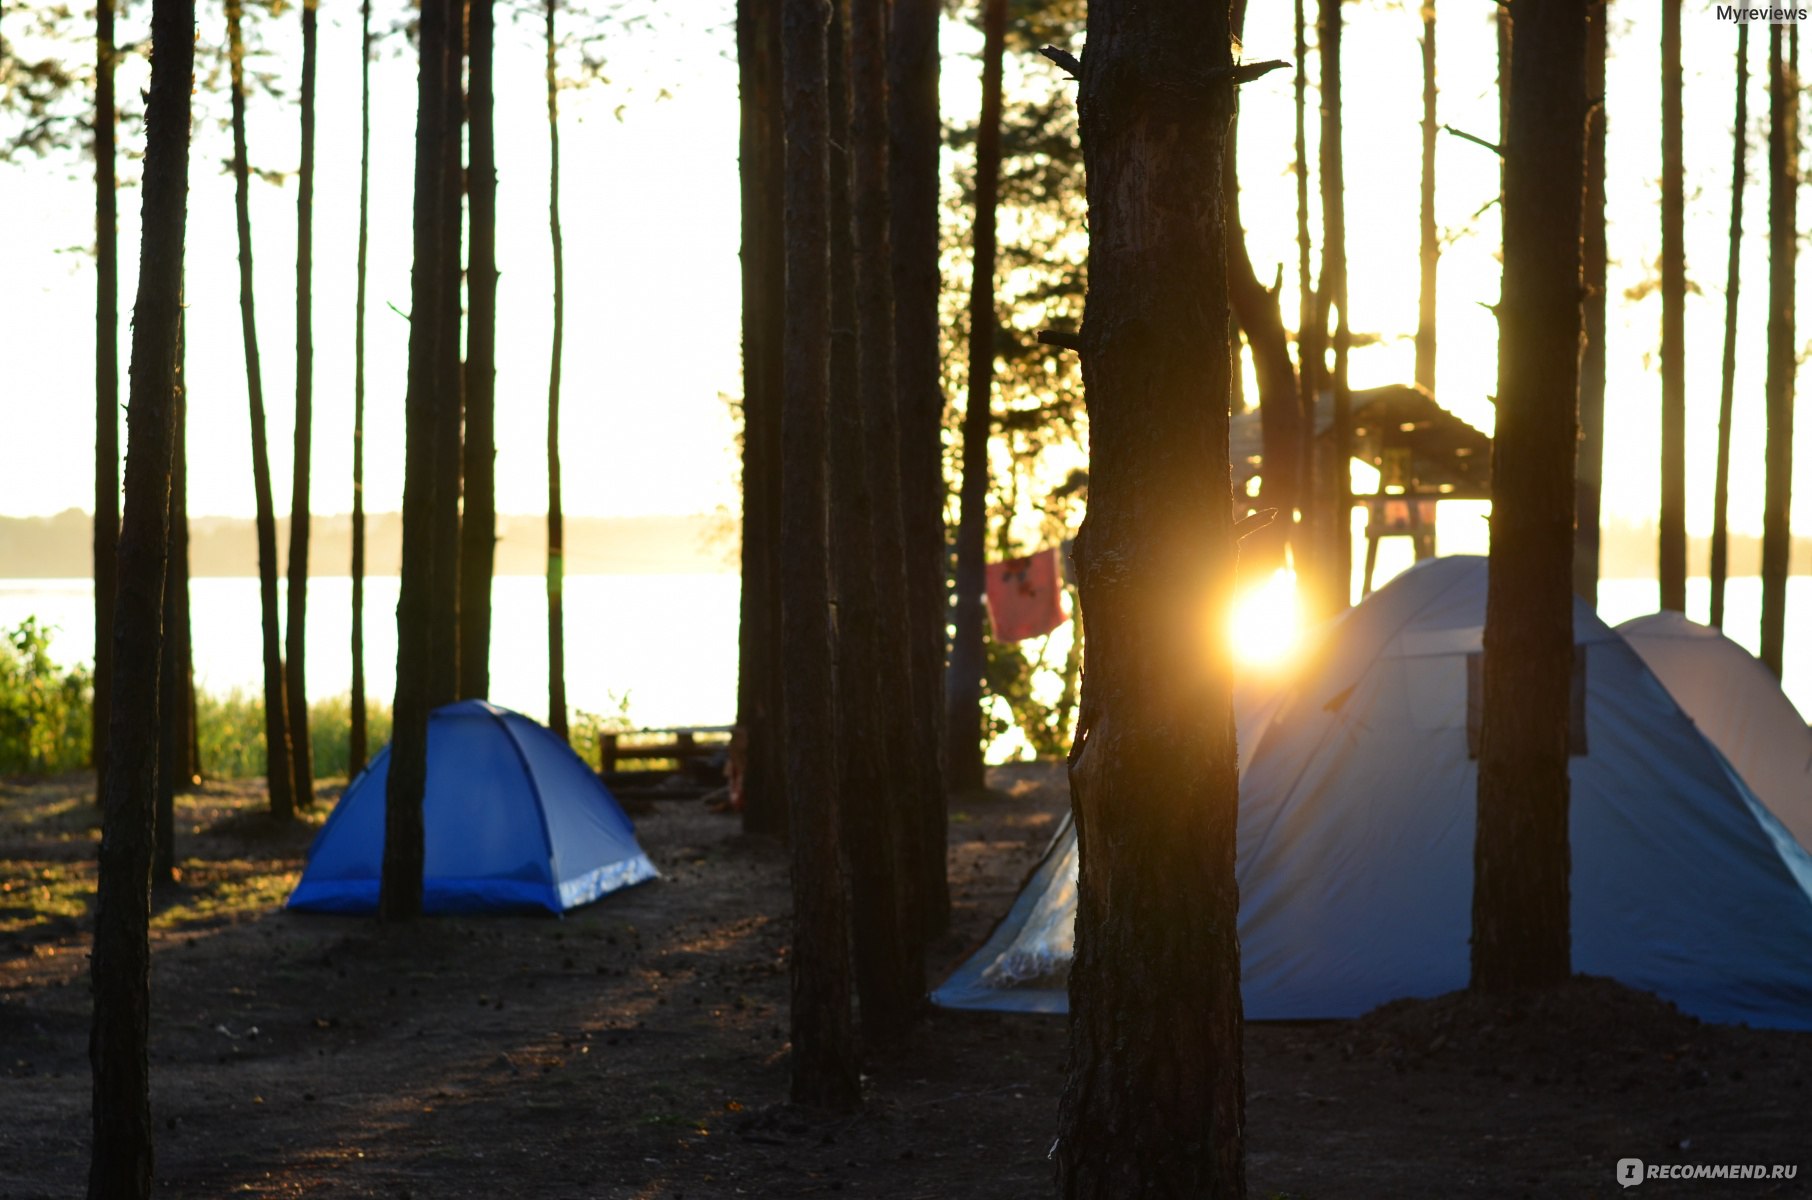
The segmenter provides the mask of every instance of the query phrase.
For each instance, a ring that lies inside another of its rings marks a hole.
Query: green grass
[[[0,774],[50,774],[85,766],[90,752],[89,724],[92,699],[92,677],[87,667],[60,667],[49,654],[51,630],[29,616],[20,626],[0,631]]]
[[[90,756],[90,725],[93,697],[92,673],[86,665],[71,667],[58,664],[50,654],[51,630],[30,617],[14,628],[0,630],[0,775],[49,776],[86,767]],[[199,692],[195,698],[203,774],[214,779],[260,778],[266,771],[263,700],[260,696],[236,690],[221,695]],[[340,694],[310,704],[309,729],[316,777],[343,777],[349,770],[350,697]],[[391,723],[388,705],[368,703],[368,748],[373,754],[389,740]]]
[[[267,771],[263,697],[236,689],[222,696],[197,693],[197,718],[203,773],[210,778],[231,779],[262,777]],[[309,710],[309,731],[316,778],[344,777],[349,771],[350,697],[341,695],[314,701]],[[368,752],[374,754],[390,739],[391,715],[388,706],[367,702]]]

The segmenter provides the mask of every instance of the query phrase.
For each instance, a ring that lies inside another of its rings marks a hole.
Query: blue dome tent
[[[1396,998],[1435,996],[1467,986],[1477,781],[1470,745],[1472,663],[1481,651],[1489,563],[1484,558],[1452,557],[1421,562],[1330,623],[1297,676],[1264,703],[1236,698],[1242,768],[1237,836],[1243,1014],[1257,1020],[1351,1018]],[[1571,928],[1573,969],[1651,991],[1705,1021],[1812,1030],[1812,857],[1742,779],[1624,639],[1577,600],[1572,618],[1585,732],[1570,759]],[[1067,1012],[1079,861],[1075,829],[1066,817],[1048,851],[986,943],[955,969],[931,998],[942,1007],[994,1011]]]
[[[516,713],[476,699],[434,709],[429,719],[427,779],[423,815],[425,829],[424,910],[430,915],[543,909],[558,914],[659,874],[637,843],[632,824],[596,773],[545,727]],[[286,907],[294,910],[344,914],[375,913],[379,897],[390,747],[386,747],[348,787],[311,847],[308,864]]]

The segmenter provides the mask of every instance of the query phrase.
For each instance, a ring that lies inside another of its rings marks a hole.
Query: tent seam
[[[560,893],[560,868],[559,859],[546,818],[545,802],[534,771],[519,740],[505,718],[504,711],[483,701],[486,712],[504,732],[522,768],[533,798],[536,816],[547,852],[550,871],[550,884],[557,899]]]

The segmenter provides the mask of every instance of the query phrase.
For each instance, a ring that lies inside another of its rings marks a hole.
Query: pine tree
[[[1795,311],[1800,138],[1798,131],[1797,25],[1793,27],[1791,51],[1783,55],[1783,28],[1777,24],[1770,29],[1770,195],[1769,199],[1770,263],[1764,498],[1761,568],[1762,590],[1760,659],[1779,678],[1783,668],[1787,582],[1789,573],[1793,416],[1796,370]]]
[[[1684,250],[1683,82],[1681,55],[1681,0],[1661,0],[1662,59],[1661,116],[1662,147],[1661,211],[1661,303],[1660,373],[1662,382],[1659,553],[1660,608],[1684,612],[1686,584],[1685,482],[1685,343],[1684,326],[1686,285]]]
[[[1585,307],[1585,346],[1582,354],[1579,404],[1580,436],[1576,474],[1573,591],[1596,607],[1600,550],[1600,514],[1605,412],[1607,267],[1605,207],[1605,144],[1606,122],[1605,78],[1608,10],[1606,0],[1588,0],[1587,95],[1592,108],[1588,116],[1586,186],[1582,225]]]
[[[149,893],[156,783],[162,614],[175,425],[176,372],[185,235],[194,52],[194,8],[190,0],[154,0],[152,19],[153,56],[147,106],[139,281],[133,316],[125,503],[118,546],[118,599],[113,630],[116,703],[111,707],[90,973],[93,992],[89,1052],[93,1075],[93,1129],[87,1190],[88,1200],[148,1200],[152,1193],[153,1147],[149,1084]]]
[[[495,442],[494,425],[496,312],[498,270],[496,262],[496,208],[497,186],[493,109],[494,14],[492,0],[469,0],[470,61],[469,100],[470,261],[468,266],[469,318],[465,372],[464,504],[460,529],[459,694],[462,698],[488,698],[492,584],[496,536],[494,477]]]
[[[934,936],[948,927],[950,908],[947,866],[945,659],[948,604],[942,433],[945,401],[940,382],[939,154],[940,146],[938,25],[940,0],[894,0],[889,30],[888,95],[892,153],[888,163],[894,279],[895,343],[902,517],[907,575],[907,622],[912,642],[910,701],[914,714],[913,757],[922,772],[918,837],[911,843],[919,860],[917,901],[928,935]]]
[[[450,481],[437,468],[437,443],[458,375],[445,369],[449,338],[457,339],[457,323],[448,323],[441,295],[447,272],[446,191],[458,191],[457,176],[449,177],[447,148],[458,92],[459,0],[426,0],[422,9],[419,36],[418,116],[415,153],[414,252],[406,414],[402,560],[398,608],[398,659],[386,801],[379,914],[387,921],[407,920],[421,913],[424,845],[422,806],[426,780],[429,713],[434,704],[437,671],[433,635],[435,560],[441,548],[436,529],[437,489]]]
[[[298,807],[307,808],[313,805],[313,770],[305,670],[312,431],[312,251],[317,41],[317,0],[303,0],[301,7],[303,31],[301,102],[301,157],[297,206],[298,220],[296,284],[296,406],[288,558],[286,653],[286,698],[290,722],[294,793]]]
[[[1714,510],[1710,552],[1710,623],[1714,628],[1723,629],[1728,569],[1728,500],[1740,281],[1740,251],[1742,239],[1744,194],[1746,182],[1748,58],[1748,22],[1738,24],[1737,69],[1730,218],[1725,299],[1725,326],[1714,493]]]
[[[95,343],[96,417],[94,516],[92,528],[95,637],[95,658],[91,726],[91,751],[97,774],[97,804],[104,795],[113,665],[112,631],[116,581],[114,572],[120,515],[117,192],[116,169],[117,104],[115,96],[116,45],[114,0],[96,0],[96,86],[93,145],[96,191],[97,296]]]
[[[1423,107],[1421,157],[1418,321],[1415,342],[1414,381],[1433,394],[1436,385],[1437,323],[1437,283],[1440,246],[1435,211],[1436,183],[1436,148],[1438,131],[1436,65],[1436,0],[1423,0],[1421,14],[1423,23],[1422,54],[1422,97]]]
[[[1582,334],[1580,229],[1586,149],[1586,12],[1583,0],[1517,0],[1511,32],[1509,116],[1504,142],[1504,252],[1488,597],[1484,631],[1483,726],[1478,763],[1478,805],[1472,914],[1471,985],[1482,992],[1555,985],[1570,977],[1568,766],[1572,661],[1572,514],[1579,359]]]
[[[546,581],[549,635],[549,726],[565,740],[568,736],[564,667],[563,600],[564,554],[559,439],[559,412],[563,350],[564,294],[564,248],[560,209],[560,157],[556,25],[556,0],[545,0],[546,92],[550,142],[549,220],[553,259],[553,332],[549,379],[547,447],[549,499],[546,526],[548,543]]]
[[[369,753],[364,658],[364,629],[365,519],[363,491],[365,371],[365,320],[367,295],[370,180],[370,69],[372,41],[370,0],[363,0],[361,7],[361,135],[356,299],[355,304],[355,355],[352,512],[351,521],[351,646],[352,668],[349,739],[349,778],[363,769]]]
[[[743,403],[741,593],[737,719],[745,741],[743,826],[750,833],[785,835],[786,817],[780,687],[778,562],[780,471],[781,340],[784,316],[783,149],[780,136],[779,17],[777,6],[752,0],[738,0],[737,37],[741,108]]]
[[[1081,718],[1069,773],[1081,862],[1070,996],[1070,1064],[1055,1150],[1058,1191],[1067,1200],[1139,1196],[1239,1197],[1244,1195],[1242,1050],[1234,859],[1238,785],[1230,663],[1202,606],[1224,613],[1232,597],[1236,559],[1227,450],[1231,374],[1222,182],[1226,132],[1235,107],[1228,13],[1181,0],[1094,0],[1080,76],[1081,137],[1089,202],[1088,298],[1080,345],[1092,447],[1089,510],[1075,548],[1082,608],[1088,622]]]
[[[794,913],[791,971],[792,1100],[797,1103],[839,1111],[852,1110],[860,1100],[859,1068],[850,1005],[849,922],[843,872],[833,665],[826,478],[827,418],[831,377],[831,242],[828,57],[829,0],[782,0],[782,50],[786,160],[786,313],[782,464],[782,640]]]
[[[267,780],[272,814],[285,821],[294,815],[295,801],[291,738],[277,599],[277,543],[256,322],[249,198],[249,168],[246,141],[242,0],[227,0],[226,9],[230,70],[241,319],[250,409],[263,642]]]

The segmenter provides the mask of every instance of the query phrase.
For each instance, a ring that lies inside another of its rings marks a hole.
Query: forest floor
[[[989,1200],[1050,1195],[1050,1150],[1066,1057],[1062,1019],[933,1012],[907,1052],[869,1065],[867,1108],[855,1118],[830,1119],[786,1107],[787,895],[783,849],[696,802],[660,801],[637,819],[641,839],[664,878],[560,919],[431,919],[406,928],[281,912],[318,821],[273,831],[258,786],[211,784],[179,802],[183,882],[154,918],[152,1065],[159,1190],[171,1196],[622,1199],[852,1195],[920,1200]],[[1609,1197],[1616,1163],[1797,1165],[1795,1181],[1651,1181],[1639,1195],[1760,1196],[1812,1194],[1812,1036],[1700,1025],[1648,996],[1589,981],[1555,996],[1484,1003],[1463,995],[1392,1005],[1359,1021],[1250,1025],[1245,1050],[1249,1194],[1256,1198]],[[90,776],[0,785],[0,1198],[69,1197],[83,1191],[89,1127],[87,944],[97,833]],[[1066,802],[1061,770],[1037,765],[996,770],[992,792],[953,805],[950,860],[956,927],[933,951],[939,973],[986,934],[1051,836]]]

